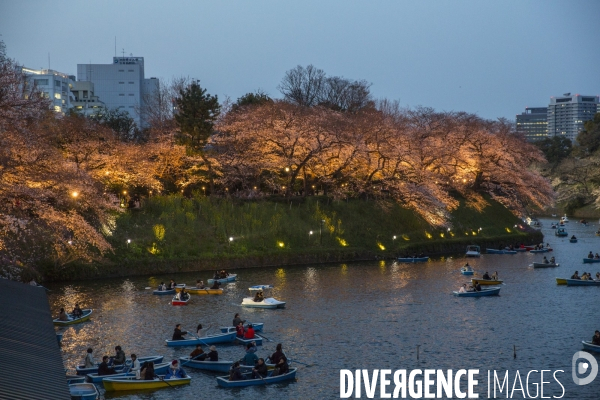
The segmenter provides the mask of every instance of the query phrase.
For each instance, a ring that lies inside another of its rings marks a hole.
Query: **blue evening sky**
[[[505,0],[501,1],[329,1],[325,0],[279,1],[20,1],[0,0],[0,31],[10,57],[31,68],[47,68],[49,52],[52,69],[75,75],[77,63],[112,63],[117,36],[117,54],[144,56],[146,77],[170,78],[176,76],[188,76],[200,80],[210,93],[235,98],[260,88],[273,97],[281,97],[277,87],[286,70],[296,66],[312,64],[329,74],[370,81],[374,97],[399,100],[403,106],[429,106],[441,111],[467,111],[492,119],[503,117],[512,119],[527,106],[546,106],[550,97],[568,92],[592,95],[600,95],[600,0],[548,1]]]

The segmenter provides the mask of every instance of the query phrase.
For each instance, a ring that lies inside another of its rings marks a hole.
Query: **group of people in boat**
[[[230,274],[225,270],[221,270],[221,271],[216,270],[214,275],[213,278],[214,279],[223,279],[227,278]]]
[[[468,284],[466,283],[461,286],[459,290],[459,293],[476,292],[478,292],[482,290],[481,286],[478,281],[475,281],[475,284]]]
[[[182,288],[180,292],[176,295],[176,298],[181,301],[185,301],[189,300],[190,296],[190,294],[184,290],[186,289],[184,288]]]
[[[584,280],[599,281],[600,279],[600,272],[597,272],[596,275],[596,279],[593,278],[591,274],[592,273],[584,272],[580,275],[582,276],[579,275],[578,271],[574,271],[576,272],[571,276],[571,279]]]
[[[113,356],[104,355],[102,358],[102,362],[98,365],[98,376],[106,375],[110,375],[123,372],[115,370],[123,370],[127,362],[125,353],[119,345],[115,347],[115,355]],[[140,364],[137,358],[136,354],[131,354],[131,362],[128,371],[136,374],[139,380]],[[93,349],[88,347],[84,362],[84,368],[95,368],[96,366],[93,357]]]
[[[545,255],[542,262],[545,264],[556,264],[556,261],[554,256],[551,257],[549,261]]]
[[[288,360],[282,350],[282,343],[278,344],[274,353],[266,358],[260,358],[256,355],[257,349],[256,345],[252,343],[247,344],[245,353],[241,360],[235,362],[230,369],[229,376],[229,381],[237,381],[246,379],[263,379],[269,376],[266,360],[270,361],[274,367],[270,376],[273,377],[285,374],[289,372],[289,367]],[[246,378],[242,372],[242,367],[252,367],[250,377]]]
[[[260,302],[264,300],[264,295],[262,291],[257,291],[253,299],[254,302]]]
[[[166,284],[163,282],[160,283],[157,290],[162,291],[170,290],[174,290],[177,286],[176,282],[175,282],[172,278],[168,284]]]
[[[74,308],[70,314],[67,313],[64,308],[61,308],[59,314],[58,319],[61,321],[71,321],[75,319],[81,318],[83,315],[83,311],[80,307],[78,303],[76,303]]]
[[[497,281],[499,278],[498,272],[496,271],[490,276],[488,272],[487,271],[483,274],[482,279],[485,280],[493,280]]]
[[[600,255],[599,253],[595,253],[595,256],[594,253],[591,251],[590,251],[587,257],[589,259],[600,259]]]

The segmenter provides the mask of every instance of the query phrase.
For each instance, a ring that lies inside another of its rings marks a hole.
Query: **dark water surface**
[[[600,264],[581,264],[588,251],[600,252],[600,238],[594,235],[597,224],[586,227],[572,221],[566,229],[580,239],[575,245],[554,236],[549,220],[543,220],[546,240],[553,248],[560,267],[552,269],[534,269],[528,266],[533,261],[540,261],[545,254],[487,255],[469,261],[479,273],[497,271],[505,282],[499,297],[477,298],[455,298],[451,293],[469,279],[458,272],[466,260],[461,256],[417,264],[395,264],[389,261],[238,270],[238,281],[225,286],[225,294],[218,296],[193,296],[188,307],[174,307],[169,304],[170,296],[154,296],[145,287],[156,287],[161,280],[167,281],[171,276],[102,280],[50,285],[50,302],[54,311],[63,306],[71,309],[77,301],[85,308],[94,308],[91,322],[66,329],[62,344],[65,367],[72,369],[83,360],[87,347],[93,347],[95,359],[114,354],[114,347],[119,344],[128,355],[133,352],[141,356],[160,354],[167,360],[188,355],[192,347],[168,348],[163,340],[171,337],[175,323],[193,331],[198,323],[215,328],[230,324],[236,311],[249,321],[264,322],[264,335],[272,340],[259,347],[258,356],[265,357],[275,351],[276,344],[281,342],[288,357],[313,366],[291,364],[298,367],[297,381],[273,386],[236,389],[218,388],[214,374],[186,368],[192,379],[190,386],[140,393],[104,394],[106,398],[137,399],[208,398],[224,399],[235,398],[301,399],[340,398],[340,369],[479,369],[479,398],[487,398],[487,370],[509,371],[511,389],[517,369],[525,386],[525,376],[530,369],[565,370],[556,375],[565,389],[564,399],[600,399],[600,376],[588,386],[576,386],[571,379],[571,358],[581,348],[580,340],[590,340],[595,329],[600,329],[600,287],[578,287],[556,286],[555,277],[570,277],[574,270],[600,272]],[[253,310],[239,307],[248,287],[257,284],[274,284],[273,297],[288,302],[284,310]],[[221,359],[238,360],[245,353],[240,345],[217,345]],[[176,282],[191,285],[198,279],[209,279],[210,272],[173,275]],[[562,389],[547,372],[544,396],[561,396]],[[534,382],[540,385],[539,373],[530,376],[530,394],[535,395]],[[516,391],[512,398],[523,398],[521,391]],[[512,358],[514,345],[518,357]]]

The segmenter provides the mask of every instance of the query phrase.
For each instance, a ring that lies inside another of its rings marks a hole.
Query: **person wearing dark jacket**
[[[284,355],[282,351],[282,345],[280,342],[276,347],[276,352],[275,352],[269,357],[272,364],[278,364],[280,359],[283,357],[284,357]]]
[[[236,327],[240,324],[238,323],[245,323],[245,320],[242,320],[240,317],[239,313],[236,313],[233,320],[232,326]]]
[[[263,358],[259,358],[255,368],[252,369],[252,378],[255,379],[265,378],[266,377],[268,373],[268,369],[265,363]]]
[[[205,354],[200,344],[199,343],[196,347],[196,349],[190,353],[190,360],[195,360],[204,361],[207,356],[206,352]]]
[[[102,364],[101,362],[98,369],[98,374],[99,376],[116,374],[115,373],[114,368],[109,367],[108,364],[109,357],[108,356],[104,356],[102,360]]]
[[[182,332],[181,328],[181,324],[177,324],[172,337],[172,340],[184,340],[186,339],[182,336],[188,333],[186,332],[188,331],[184,331]]]
[[[229,376],[229,380],[232,381],[237,381],[242,380],[244,379],[240,369],[240,364],[239,362],[235,362],[231,368]]]
[[[288,365],[286,357],[285,356],[280,359],[278,364],[276,366],[272,374],[273,377],[276,376],[285,374],[289,372],[289,365]]]
[[[487,271],[486,271],[482,277],[482,279],[486,280],[490,280],[490,277]]]
[[[215,346],[213,345],[209,347],[210,351],[207,355],[207,357],[206,357],[208,361],[218,361],[218,353]]]
[[[147,380],[154,380],[155,376],[154,363],[151,361],[147,361],[149,362],[145,362],[143,368],[142,366],[141,375],[142,379]]]
[[[113,356],[112,364],[115,365],[124,365],[126,361],[126,357],[125,353],[122,349],[121,346],[116,346],[115,348],[116,354],[114,358]]]
[[[592,339],[592,343],[593,345],[600,346],[600,331],[597,330],[596,329],[595,334]]]

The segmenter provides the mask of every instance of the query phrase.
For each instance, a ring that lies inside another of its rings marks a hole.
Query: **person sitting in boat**
[[[109,365],[124,365],[126,361],[126,358],[125,353],[122,349],[120,345],[115,347],[115,352],[116,352],[115,356],[110,358],[110,362]]]
[[[252,369],[252,378],[255,379],[259,379],[264,378],[266,377],[268,373],[268,369],[263,358],[259,358],[255,368]]]
[[[196,360],[203,361],[206,359],[207,355],[203,350],[200,344],[196,344],[196,349],[191,352],[190,355],[190,360]]]
[[[596,253],[595,257],[593,258],[596,259],[600,259],[600,254]]]
[[[177,324],[174,330],[173,337],[172,335],[172,340],[184,340],[186,339],[182,336],[188,333],[186,332],[188,331],[182,331],[181,328],[181,324]]]
[[[543,259],[543,263],[545,264],[549,264],[549,262],[546,256],[544,256]]]
[[[213,285],[209,288],[212,289],[219,289],[219,287],[221,284],[218,280],[214,280]]]
[[[87,351],[87,353],[84,360],[84,368],[94,368],[95,366],[95,364],[92,353],[93,353],[93,349],[92,348],[88,348]]]
[[[487,271],[483,274],[482,279],[485,280],[491,280],[491,279]]]
[[[274,364],[278,364],[279,360],[283,357],[284,357],[284,354],[282,350],[282,345],[280,342],[276,347],[276,351],[270,356],[267,358]]]
[[[473,287],[474,291],[478,292],[482,290],[481,286],[477,280],[475,284]]]
[[[141,373],[140,375],[141,368],[139,360],[137,358],[136,354],[131,354],[131,357],[130,355],[132,361],[131,366],[129,372],[134,373],[136,377],[136,379],[141,379]]]
[[[588,259],[593,259],[594,257],[594,255],[592,251],[590,251],[588,255]]]
[[[252,344],[248,343],[246,347],[246,352],[244,356],[239,362],[243,365],[250,366],[254,367],[258,360],[258,358],[254,352],[248,351],[252,346]]]
[[[148,361],[146,362],[145,362],[140,374],[143,380],[152,380],[156,377],[154,368],[154,364],[152,361]]]
[[[160,291],[164,291],[166,290],[166,286],[164,282],[162,282],[158,285],[158,289],[156,289]]]
[[[80,318],[83,316],[83,312],[78,303],[76,303],[74,308],[72,312],[72,314],[74,318]]]
[[[571,240],[576,240],[577,239],[575,235],[572,235]]]
[[[600,272],[597,272],[596,275],[596,280],[600,280]]]
[[[493,275],[491,277],[492,280],[496,280],[496,282],[499,278],[498,272],[496,270]]]
[[[201,280],[197,280],[196,284],[196,288],[199,289],[204,289],[206,288],[203,281]]]
[[[210,361],[218,361],[218,353],[215,346],[213,345],[208,349],[210,350],[208,354],[207,355],[207,360]]]
[[[230,370],[229,377],[229,381],[236,381],[243,380],[244,378],[241,372],[240,366],[240,362],[235,362],[232,366]]]
[[[277,376],[285,374],[289,372],[289,366],[287,360],[287,359],[284,355],[279,361],[276,366],[271,376]]]
[[[109,375],[115,374],[116,373],[114,369],[114,368],[108,366],[109,357],[107,356],[103,356],[102,362],[100,364],[98,368],[98,376]]]
[[[191,296],[185,290],[185,288],[182,288],[181,291],[178,296],[180,301],[185,301],[189,300],[189,296]]]
[[[571,279],[581,279],[579,275],[578,276],[578,271],[574,271],[576,272],[571,276]]]
[[[553,255],[550,260],[550,264],[555,264],[555,258]]]
[[[592,342],[593,345],[600,346],[600,331],[596,330],[591,342]]]
[[[185,372],[179,365],[179,364],[178,360],[173,360],[170,367],[165,376],[164,379],[181,379],[186,377],[186,373]]]
[[[233,321],[232,326],[237,327],[241,321],[242,324],[245,323],[245,320],[242,320],[239,313],[235,313]]]
[[[244,324],[240,321],[236,327],[236,336],[240,338],[243,338],[245,333],[243,325]]]
[[[264,296],[262,291],[257,291],[253,300],[255,302],[260,302],[264,300]]]
[[[459,293],[466,293],[468,291],[466,283],[465,285],[464,283],[460,289],[459,288]]]
[[[244,338],[247,339],[253,339],[255,336],[255,332],[252,325],[250,324],[249,323],[247,330],[245,331]]]
[[[220,279],[220,275],[218,270],[215,270],[215,272],[213,278],[215,280]]]
[[[171,279],[169,284],[168,287],[169,290],[173,290],[175,289],[177,285],[173,279]]]
[[[65,312],[64,308],[62,308],[60,309],[59,318],[57,318],[61,321],[69,321],[73,319]]]

